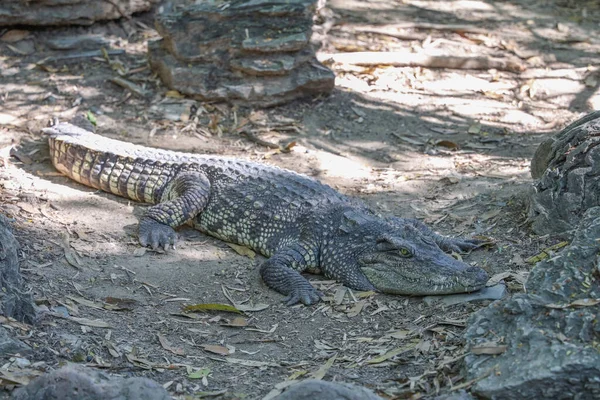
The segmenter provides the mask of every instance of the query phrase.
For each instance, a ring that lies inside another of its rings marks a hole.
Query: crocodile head
[[[366,279],[376,290],[386,293],[405,295],[434,295],[471,292],[483,288],[489,276],[482,268],[471,266],[450,256],[442,251],[430,236],[425,235],[409,223],[402,227],[392,226],[383,220],[360,217],[357,223],[340,237],[352,255],[350,264],[354,264],[353,270],[358,272],[358,286],[368,287],[369,285],[361,285]]]

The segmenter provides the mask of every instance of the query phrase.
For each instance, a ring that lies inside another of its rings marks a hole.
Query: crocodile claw
[[[154,251],[161,247],[168,251],[169,245],[174,249],[177,238],[177,233],[169,226],[158,222],[150,218],[142,218],[139,225],[139,241],[141,245],[145,247],[150,246]]]
[[[480,247],[487,242],[483,240],[475,239],[448,238],[447,238],[442,242],[444,243],[440,243],[440,248],[447,252],[451,252],[462,253],[470,251]]]
[[[309,287],[295,288],[284,300],[287,306],[292,306],[300,302],[308,306],[316,303],[320,301],[323,294],[319,292],[311,286]]]

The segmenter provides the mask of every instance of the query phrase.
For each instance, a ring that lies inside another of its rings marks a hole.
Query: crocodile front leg
[[[287,296],[284,300],[288,306],[301,302],[306,305],[311,305],[318,302],[321,298],[321,294],[313,287],[307,279],[299,273],[311,267],[315,267],[316,257],[305,247],[299,244],[295,244],[279,251],[261,265],[260,269],[260,273],[264,282],[271,288]]]
[[[175,247],[177,235],[173,228],[181,225],[201,212],[208,203],[210,191],[210,183],[205,175],[197,172],[185,172],[176,176],[169,186],[165,188],[160,203],[149,208],[146,214],[141,218],[139,226],[139,241],[142,246],[150,246],[154,249],[162,247],[166,250],[170,244]]]

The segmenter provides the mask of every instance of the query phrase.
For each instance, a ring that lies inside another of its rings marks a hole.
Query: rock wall
[[[156,27],[163,39],[149,43],[149,63],[168,87],[186,95],[206,101],[224,101],[264,107],[280,104],[298,98],[332,91],[334,84],[334,74],[317,61],[310,41],[316,0],[250,0],[224,4],[208,2],[187,6],[179,6],[156,15]]]
[[[478,380],[472,388],[472,393],[483,398],[496,399],[600,399],[600,301],[600,213],[600,207],[594,207],[585,212],[571,244],[557,256],[539,263],[533,269],[526,284],[526,294],[518,294],[507,300],[495,302],[471,316],[465,335],[469,347],[488,348],[487,354],[470,354],[465,359],[468,380],[473,379]]]
[[[533,222],[533,229],[537,234],[563,233],[576,228],[584,212],[591,207],[600,206],[600,145],[600,110],[589,114],[571,124],[554,136],[543,142],[538,148],[532,160],[531,167],[532,178],[539,180],[534,184],[533,192],[530,197],[530,217]]]

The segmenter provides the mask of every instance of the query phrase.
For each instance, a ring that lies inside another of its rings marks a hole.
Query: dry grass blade
[[[318,370],[311,374],[311,378],[318,380],[322,380],[337,358],[338,354],[336,352],[336,354],[329,359],[328,359],[326,363],[321,366]]]

